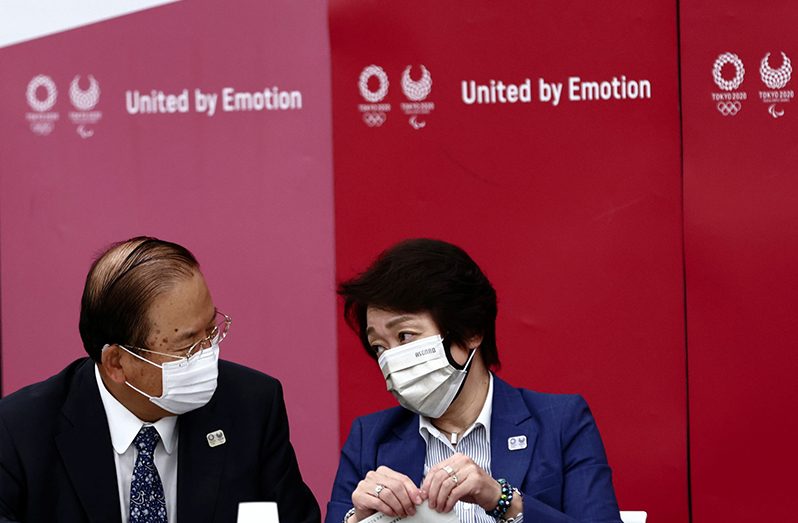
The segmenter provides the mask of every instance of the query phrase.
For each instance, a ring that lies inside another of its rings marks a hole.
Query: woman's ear
[[[473,336],[467,340],[467,346],[469,350],[472,350],[477,348],[481,345],[483,338],[483,334]]]

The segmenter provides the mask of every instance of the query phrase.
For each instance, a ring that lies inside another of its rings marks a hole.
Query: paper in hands
[[[393,523],[397,522],[410,523],[460,523],[455,510],[445,513],[439,513],[429,508],[425,500],[421,505],[416,505],[416,515],[406,517],[394,516],[389,516],[379,512],[361,521],[360,523]]]

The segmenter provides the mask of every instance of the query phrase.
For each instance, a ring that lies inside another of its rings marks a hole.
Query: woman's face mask
[[[461,368],[457,368],[449,362],[440,334],[427,337],[384,351],[379,357],[378,361],[387,384],[387,388],[402,406],[411,411],[430,418],[438,418],[447,410],[458,394],[466,377],[476,349],[471,350],[467,361]]]

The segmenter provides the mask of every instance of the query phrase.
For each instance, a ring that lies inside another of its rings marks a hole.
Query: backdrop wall
[[[798,436],[798,424],[793,413],[798,392],[796,346],[798,327],[794,312],[798,278],[795,267],[798,254],[798,189],[795,166],[798,161],[798,109],[794,97],[793,61],[798,55],[798,12],[794,3],[783,1],[764,4],[734,0],[721,3],[704,1],[682,3],[686,283],[687,281],[692,506],[694,523],[729,521],[788,521],[795,518],[791,501],[795,482],[791,474],[798,464],[793,444]]]
[[[227,2],[221,14],[216,2],[194,0],[145,11],[0,50],[3,80],[0,84],[0,244],[2,272],[2,369],[4,394],[51,375],[84,354],[77,329],[81,289],[92,258],[109,243],[142,234],[174,240],[192,249],[199,259],[218,307],[234,319],[231,334],[222,346],[223,357],[257,368],[283,380],[293,439],[307,481],[320,500],[328,495],[337,461],[337,440],[317,435],[337,432],[336,366],[333,282],[333,247],[329,64],[325,3],[320,1],[258,3],[242,1]],[[209,112],[208,95],[217,95],[215,112]]]
[[[376,365],[366,357],[335,306],[334,281],[354,276],[384,248],[405,237],[434,236],[462,245],[484,269],[499,292],[500,376],[515,385],[551,392],[580,392],[591,405],[606,444],[621,508],[648,510],[650,522],[707,522],[791,519],[790,489],[798,424],[788,416],[798,391],[792,299],[798,284],[795,274],[798,187],[792,174],[798,155],[792,70],[798,12],[785,0],[762,6],[741,0],[684,2],[531,2],[323,0],[225,3],[162,0],[82,2],[9,0],[0,4],[0,360],[3,395],[51,375],[82,354],[77,328],[80,293],[91,260],[108,243],[144,233],[184,243],[199,257],[218,307],[235,319],[223,356],[273,374],[284,382],[294,442],[305,478],[324,508],[337,463],[339,446],[355,416],[394,405]]]
[[[589,401],[604,437],[622,510],[646,509],[655,521],[688,521],[685,368],[677,34],[675,3],[662,1],[600,3],[583,1],[565,3],[450,1],[383,2],[332,0],[330,6],[333,92],[337,275],[345,279],[364,269],[380,250],[404,237],[432,236],[462,245],[488,274],[499,294],[498,344],[504,365],[499,375],[515,385],[550,392],[580,392]],[[394,405],[377,365],[364,354],[354,335],[339,320],[339,362],[341,437],[345,437],[354,416]]]

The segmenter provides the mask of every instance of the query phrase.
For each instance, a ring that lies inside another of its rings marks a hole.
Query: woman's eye
[[[373,344],[375,345],[371,345],[371,350],[373,351],[376,356],[379,356],[386,350],[384,346]]]
[[[400,332],[398,336],[400,343],[405,343],[411,341],[414,335],[413,333],[407,332]]]

